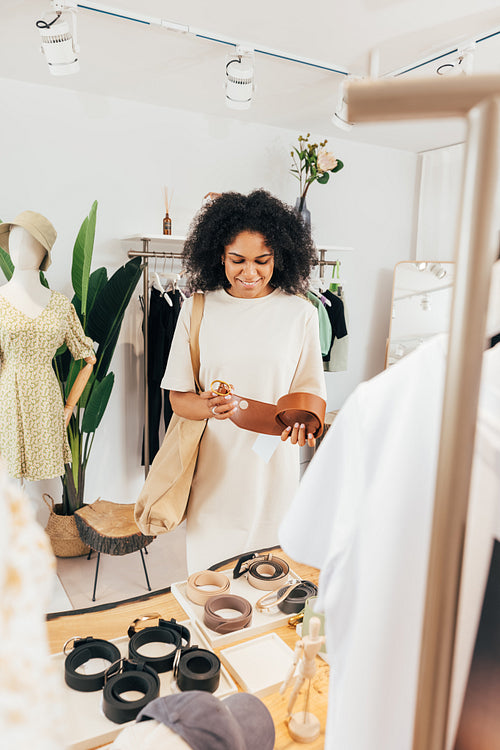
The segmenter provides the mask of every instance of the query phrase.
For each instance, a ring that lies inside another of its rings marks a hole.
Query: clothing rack
[[[141,250],[128,250],[128,258],[143,257],[143,309],[144,313],[143,326],[144,352],[143,374],[144,380],[144,435],[143,444],[145,477],[147,477],[149,470],[149,457],[150,453],[149,438],[149,409],[148,362],[149,348],[148,335],[149,301],[148,289],[149,281],[149,261],[151,258],[174,259],[182,259],[182,253],[178,252],[162,251],[150,251],[150,241],[156,238],[151,237],[140,237],[144,248]]]
[[[413,740],[413,750],[443,750],[447,745],[448,723],[465,534],[467,520],[482,363],[486,339],[486,320],[493,263],[498,259],[498,206],[500,202],[500,75],[475,75],[462,79],[433,79],[358,81],[351,83],[347,89],[348,119],[354,122],[369,122],[460,117],[467,123],[466,155],[456,247],[456,275],[452,306],[433,517]],[[471,304],[470,289],[474,289],[474,300]]]

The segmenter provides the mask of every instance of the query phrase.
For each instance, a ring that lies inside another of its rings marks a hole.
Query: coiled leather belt
[[[159,695],[160,680],[156,671],[143,662],[130,661],[122,658],[108,669],[105,674],[105,682],[103,692],[102,708],[106,717],[115,723],[120,724],[135,719],[140,710]],[[141,698],[131,701],[122,699],[120,695],[129,691],[137,691],[143,694]]]
[[[277,591],[267,593],[256,602],[255,607],[259,612],[267,612],[276,606],[282,611],[286,613],[293,613],[300,611],[305,605],[306,600],[311,596],[317,595],[317,589],[315,585],[309,581],[295,580],[289,585]],[[290,607],[301,605],[299,610],[291,609],[287,609],[287,604],[283,610],[280,605],[290,598]],[[300,588],[301,592],[294,597],[292,593]]]
[[[102,658],[112,664],[121,658],[120,650],[113,644],[108,641],[89,637],[81,638],[75,637],[67,640],[63,648],[65,655],[68,644],[73,640],[73,649],[66,657],[64,666],[65,680],[66,684],[73,689],[84,692],[91,692],[99,690],[104,686],[106,669],[92,674],[83,674],[75,671],[85,663],[94,658]]]
[[[284,593],[289,591],[285,598],[279,601],[277,605],[280,611],[286,614],[296,614],[300,612],[304,609],[306,602],[309,598],[317,595],[318,590],[315,584],[306,580],[302,580],[290,590],[290,587],[284,587],[277,592],[278,600],[280,600]]]
[[[180,649],[177,653],[174,668],[174,678],[176,679],[177,685],[181,691],[200,690],[212,693],[216,691],[219,685],[221,664],[219,659],[213,652],[194,646],[186,649]]]
[[[188,628],[178,623],[174,619],[167,621],[160,618],[157,626],[143,628],[132,635],[129,642],[129,657],[135,661],[142,662],[151,667],[157,672],[161,673],[169,670],[173,668],[174,660],[177,649],[181,648],[184,640],[184,646],[189,646],[191,636]],[[168,654],[156,657],[152,656],[145,656],[140,653],[139,649],[146,644],[155,642],[168,644],[172,644],[173,648]]]
[[[246,572],[248,581],[253,587],[263,590],[275,590],[282,586],[287,580],[289,573],[289,566],[284,560],[269,553],[264,555],[252,554],[243,555],[238,561],[233,571],[233,578],[237,579]]]
[[[229,591],[230,586],[230,582],[225,574],[218,572],[205,570],[192,574],[187,581],[186,593],[188,598],[194,603],[203,606],[211,597],[223,594]],[[210,590],[205,590],[200,587],[209,585],[217,588]]]
[[[233,632],[246,627],[251,623],[252,617],[252,606],[249,601],[240,596],[228,594],[224,594],[211,598],[205,603],[203,621],[212,630],[220,634]],[[228,609],[240,612],[240,617],[225,618],[217,613],[222,609]]]
[[[232,400],[237,402],[238,408],[229,419],[242,428],[264,434],[280,435],[285,428],[296,423],[305,424],[306,433],[312,433],[314,437],[319,437],[322,433],[326,407],[325,400],[313,394],[302,392],[298,392],[284,395],[278,400],[276,405],[240,396],[232,392],[232,387],[224,381],[218,379],[211,382],[210,390],[221,395],[231,394]]]

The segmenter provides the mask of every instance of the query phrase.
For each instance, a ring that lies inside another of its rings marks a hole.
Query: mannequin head
[[[12,226],[9,238],[9,250],[12,261],[16,269],[21,270],[39,270],[45,257],[47,252],[40,242],[33,237],[27,230],[20,226]]]

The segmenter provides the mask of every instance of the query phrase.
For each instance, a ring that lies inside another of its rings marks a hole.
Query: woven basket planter
[[[80,537],[74,516],[62,515],[62,504],[55,504],[53,498],[44,492],[43,499],[49,508],[50,514],[45,530],[50,540],[52,547],[55,556],[63,558],[87,555],[90,551],[90,547],[83,543]],[[49,497],[50,504],[47,499]]]

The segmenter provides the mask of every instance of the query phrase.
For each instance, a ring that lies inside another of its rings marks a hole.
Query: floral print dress
[[[9,475],[30,480],[53,478],[64,474],[64,464],[72,460],[64,420],[64,406],[59,385],[51,364],[54,354],[62,344],[66,343],[74,359],[86,358],[93,354],[92,340],[85,335],[75,309],[69,299],[62,294],[52,291],[49,302],[42,312],[34,318],[28,317],[0,294],[0,454],[6,463]]]

